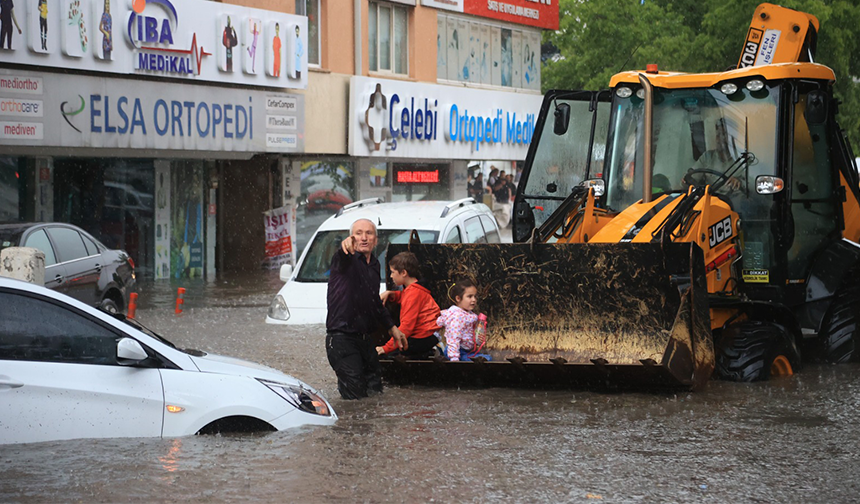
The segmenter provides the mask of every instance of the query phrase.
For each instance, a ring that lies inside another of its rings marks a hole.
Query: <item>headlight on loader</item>
[[[285,321],[290,318],[290,313],[283,297],[279,294],[275,296],[268,309],[268,316],[273,319]]]

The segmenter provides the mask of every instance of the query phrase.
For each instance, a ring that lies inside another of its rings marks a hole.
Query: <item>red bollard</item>
[[[128,306],[128,311],[127,318],[134,319],[137,305],[137,301],[138,295],[137,293],[131,293]]]
[[[176,315],[180,315],[182,313],[182,309],[181,305],[184,304],[184,294],[186,291],[186,289],[181,287],[177,291],[177,295],[175,313]]]

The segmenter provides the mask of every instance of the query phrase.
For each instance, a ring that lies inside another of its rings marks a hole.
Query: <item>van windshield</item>
[[[348,230],[319,232],[308,247],[310,247],[301,265],[296,280],[303,282],[328,282],[329,270],[332,258],[342,242],[349,234]],[[380,274],[383,283],[388,276],[385,267],[387,247],[389,243],[402,244],[408,243],[411,230],[383,230],[378,231],[379,241],[374,253],[378,257],[381,268]],[[421,243],[437,243],[439,233],[435,231],[422,230],[417,232]]]

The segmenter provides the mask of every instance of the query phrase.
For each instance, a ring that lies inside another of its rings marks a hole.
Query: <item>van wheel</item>
[[[836,295],[826,317],[822,333],[823,356],[826,361],[834,363],[860,362],[860,348],[858,348],[858,340],[860,340],[860,320],[857,319],[860,312],[860,285],[852,285],[847,288],[841,289]]]
[[[726,328],[721,335],[717,346],[716,367],[715,371],[717,378],[730,381],[747,382],[766,380],[772,376],[791,376],[800,366],[800,355],[793,339],[782,325],[760,321],[745,321]]]
[[[101,301],[100,308],[103,310],[113,314],[117,313],[120,311],[115,301],[109,298],[106,298]]]

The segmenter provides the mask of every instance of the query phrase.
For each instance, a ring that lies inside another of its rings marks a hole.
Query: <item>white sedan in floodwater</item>
[[[113,315],[46,288],[0,276],[0,444],[37,442],[81,438],[139,437],[175,437],[204,433],[280,430],[303,425],[333,425],[338,418],[331,406],[317,391],[296,378],[258,364],[192,350],[183,350],[123,315]]]

